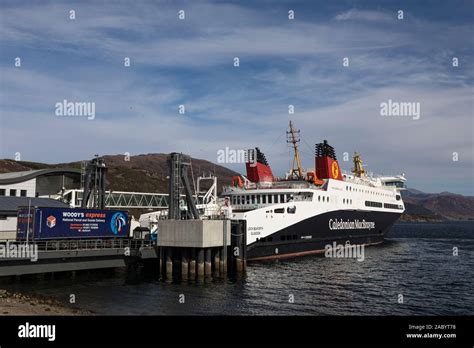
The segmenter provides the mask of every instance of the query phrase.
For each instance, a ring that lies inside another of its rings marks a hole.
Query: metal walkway
[[[157,210],[162,209],[168,209],[169,203],[169,198],[168,194],[160,193],[133,192],[115,191],[106,191],[105,198],[105,204],[107,208],[120,209],[126,209],[137,208],[146,209],[148,208]],[[79,189],[72,189],[66,191],[61,195],[50,196],[49,198],[60,199],[64,201],[74,208],[78,208],[81,207],[82,198],[83,194],[83,190]],[[181,194],[181,199],[184,205],[185,196]],[[200,196],[200,200],[202,200],[204,196]]]

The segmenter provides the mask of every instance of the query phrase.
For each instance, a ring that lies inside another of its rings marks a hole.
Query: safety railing
[[[17,246],[29,246],[33,245],[37,246],[38,250],[45,251],[57,251],[80,250],[89,250],[112,249],[121,249],[130,248],[131,250],[135,249],[139,249],[143,247],[152,247],[154,242],[150,240],[122,239],[79,239],[77,240],[58,240],[36,241],[12,241],[1,243],[6,245],[8,242],[8,247]]]

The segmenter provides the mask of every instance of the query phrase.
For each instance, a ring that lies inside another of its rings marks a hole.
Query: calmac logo
[[[332,174],[334,179],[338,178],[339,172],[338,164],[337,162],[333,162],[332,165]]]
[[[115,235],[122,233],[127,223],[127,219],[123,213],[119,212],[116,212],[112,217],[110,224],[112,231]]]

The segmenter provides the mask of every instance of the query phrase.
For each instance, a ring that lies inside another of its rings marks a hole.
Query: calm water
[[[332,259],[314,256],[284,261],[250,264],[246,275],[241,279],[195,283],[168,284],[159,282],[151,276],[141,273],[133,278],[122,270],[81,274],[74,279],[67,277],[51,280],[28,279],[6,286],[12,290],[55,297],[66,302],[72,292],[76,295],[76,305],[99,314],[167,315],[200,315],[204,314],[225,315],[390,315],[450,315],[474,314],[474,222],[454,222],[438,224],[398,224],[393,227],[383,245],[365,248],[365,261],[359,262],[354,259]],[[180,304],[178,300],[180,294],[185,294],[185,304]],[[459,256],[453,256],[453,247],[459,247]],[[399,294],[403,294],[404,304],[397,303]],[[294,303],[289,303],[290,294],[294,296]]]

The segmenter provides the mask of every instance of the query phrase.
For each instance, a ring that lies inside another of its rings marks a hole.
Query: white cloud
[[[338,21],[356,20],[372,22],[387,22],[392,21],[397,17],[395,13],[391,16],[387,13],[376,11],[361,10],[353,9],[348,10],[348,11],[337,14],[334,18]]]
[[[1,43],[6,57],[23,56],[24,66],[20,69],[3,66],[0,71],[1,87],[1,126],[0,154],[11,158],[16,151],[22,152],[24,159],[53,162],[83,159],[98,154],[184,151],[215,162],[217,149],[259,146],[266,154],[276,173],[286,172],[289,161],[284,135],[289,117],[287,109],[289,103],[295,104],[296,113],[293,118],[309,145],[301,143],[306,168],[314,165],[311,153],[314,143],[327,138],[339,152],[360,150],[368,165],[375,171],[405,171],[418,188],[435,183],[424,178],[437,178],[438,182],[465,181],[472,169],[472,64],[465,43],[472,28],[412,19],[397,28],[389,24],[394,20],[389,12],[352,10],[329,16],[327,22],[289,21],[250,8],[216,3],[186,4],[186,21],[177,20],[178,5],[150,2],[110,2],[102,6],[92,3],[80,3],[75,6],[77,21],[68,21],[67,16],[70,5],[52,3],[41,6],[12,6],[1,10]],[[97,102],[97,118],[93,121],[54,117],[53,104],[64,99]],[[379,116],[379,104],[388,99],[422,102],[422,115],[419,121],[403,119],[385,119]],[[458,150],[462,160],[453,172],[449,154]],[[453,53],[461,55],[461,67],[455,70],[448,66]],[[233,56],[241,57],[240,71],[231,67]],[[122,65],[124,55],[132,58],[132,67],[127,70]],[[187,115],[178,116],[177,105],[186,104]],[[344,55],[350,58],[350,68],[341,67]],[[45,54],[58,60],[43,62]]]

